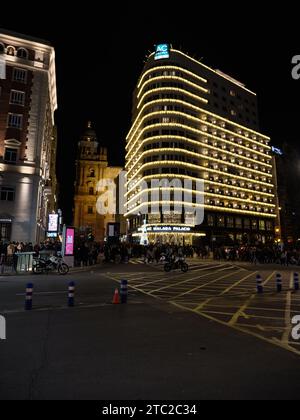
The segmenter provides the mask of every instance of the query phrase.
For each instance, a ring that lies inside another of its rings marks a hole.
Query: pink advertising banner
[[[74,246],[75,232],[74,228],[68,228],[66,229],[65,248],[65,256],[73,256],[74,254]]]

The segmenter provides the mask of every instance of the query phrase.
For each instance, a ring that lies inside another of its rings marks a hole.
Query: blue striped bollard
[[[259,274],[256,276],[257,292],[257,293],[262,294],[263,292],[263,284],[261,276]]]
[[[73,281],[69,282],[68,293],[68,305],[69,307],[73,307],[74,305],[75,287],[75,283],[76,282]]]
[[[127,303],[128,293],[128,284],[127,280],[121,280],[120,294],[121,298],[121,303]]]
[[[295,291],[298,291],[299,289],[299,275],[298,273],[294,273],[294,287]]]
[[[277,273],[276,276],[276,285],[277,291],[279,294],[282,290],[282,277],[280,273]]]
[[[33,289],[33,285],[32,283],[28,283],[26,287],[25,307],[25,310],[30,310],[32,309],[32,305]]]

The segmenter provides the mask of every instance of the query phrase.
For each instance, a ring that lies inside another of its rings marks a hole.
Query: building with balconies
[[[2,29],[0,29],[0,178],[0,240],[30,241],[35,242],[45,239],[48,214],[56,209],[56,178],[55,174],[56,146],[57,139],[54,121],[54,113],[57,107],[55,58],[54,48],[46,41]]]

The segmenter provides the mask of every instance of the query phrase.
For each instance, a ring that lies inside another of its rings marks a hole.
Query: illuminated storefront
[[[196,237],[197,238],[202,238],[207,235],[204,233],[195,232],[193,227],[179,226],[167,226],[169,225],[155,226],[147,225],[146,227],[147,237],[148,243],[159,243],[164,244],[171,243],[177,245],[192,245]],[[143,227],[138,228],[138,232],[133,234],[133,238],[137,238],[140,239],[143,233]]]

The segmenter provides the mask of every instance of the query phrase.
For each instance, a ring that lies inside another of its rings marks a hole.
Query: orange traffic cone
[[[120,303],[120,299],[119,292],[118,288],[116,288],[114,294],[112,303],[114,304],[118,304]]]

